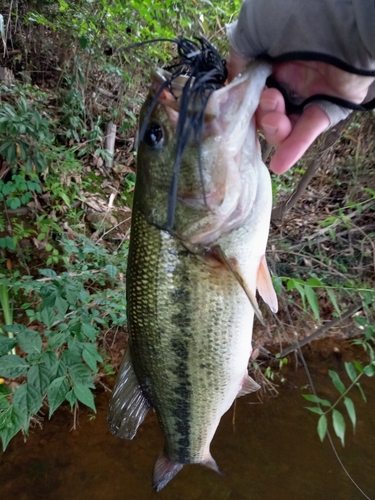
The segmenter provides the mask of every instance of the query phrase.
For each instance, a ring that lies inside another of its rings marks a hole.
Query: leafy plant
[[[93,390],[103,358],[98,349],[98,340],[103,328],[123,326],[126,320],[124,298],[124,292],[121,286],[114,287],[118,274],[125,272],[127,248],[123,247],[116,253],[111,253],[82,236],[78,241],[67,240],[62,242],[64,253],[68,250],[74,258],[74,263],[70,264],[70,271],[58,275],[50,269],[41,270],[42,279],[18,278],[7,285],[21,292],[30,300],[22,305],[29,320],[29,327],[21,324],[4,325],[2,328],[15,338],[8,338],[4,335],[0,335],[0,376],[6,379],[16,379],[15,389],[0,385],[0,435],[5,449],[11,438],[21,430],[27,435],[31,419],[45,404],[49,406],[49,418],[65,400],[72,406],[79,402],[95,410]],[[16,347],[17,354],[7,354]],[[111,371],[106,360],[106,372]],[[94,292],[94,282],[97,286]]]
[[[32,200],[35,193],[42,193],[42,189],[39,178],[31,172],[28,175],[25,171],[21,170],[18,174],[13,174],[11,179],[6,182],[0,178],[0,201],[4,200],[7,206],[12,209],[16,209],[23,205],[27,205]]]
[[[1,139],[0,153],[11,167],[22,166],[28,174],[34,171],[41,172],[46,169],[47,165],[44,155],[45,148],[52,144],[53,138],[51,133],[49,121],[40,114],[37,110],[30,108],[27,99],[23,95],[15,106],[5,102],[0,109],[0,141]]]
[[[353,400],[349,397],[349,393],[356,387],[359,391],[364,401],[366,402],[366,396],[359,381],[363,376],[372,377],[375,373],[375,355],[374,351],[375,335],[375,325],[370,323],[363,317],[355,317],[358,325],[366,327],[365,339],[358,339],[353,341],[354,344],[359,344],[365,349],[368,354],[370,359],[369,363],[365,366],[358,361],[350,362],[345,362],[345,369],[349,382],[347,386],[342,380],[337,372],[333,370],[329,370],[329,375],[334,386],[339,393],[338,399],[333,403],[314,394],[306,394],[302,396],[309,402],[316,403],[315,407],[307,407],[308,410],[319,415],[317,430],[319,436],[322,442],[327,434],[329,413],[331,415],[334,432],[340,439],[343,446],[345,438],[346,426],[344,414],[338,409],[343,402],[353,427],[353,431],[355,431],[356,423],[356,415],[355,406]]]

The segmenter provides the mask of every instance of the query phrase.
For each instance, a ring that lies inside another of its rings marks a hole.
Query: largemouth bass
[[[162,87],[168,75],[164,70],[155,71],[149,95],[141,111],[140,126],[145,131],[139,145],[127,277],[127,294],[129,346],[123,361],[110,404],[109,423],[112,433],[124,438],[132,439],[150,407],[154,408],[165,437],[165,448],[155,465],[153,483],[156,490],[160,490],[185,464],[202,464],[219,471],[210,451],[210,444],[222,416],[231,406],[235,398],[258,389],[258,384],[249,377],[247,367],[252,348],[251,344],[254,310],[260,315],[255,299],[256,287],[273,311],[277,311],[277,301],[265,260],[265,250],[268,237],[272,199],[270,176],[261,158],[254,116],[269,70],[268,65],[256,63],[230,84],[212,93],[205,110],[199,150],[194,135],[190,135],[180,166],[174,215],[172,227],[167,227],[168,213],[168,194],[172,178],[178,139],[176,131],[179,113],[178,92],[186,85],[187,78],[182,76],[173,81],[172,91]],[[158,101],[150,116],[150,107],[159,93]]]

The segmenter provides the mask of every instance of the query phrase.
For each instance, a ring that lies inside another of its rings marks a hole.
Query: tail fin
[[[113,434],[122,438],[133,439],[139,426],[143,421],[149,409],[149,405],[142,392],[135,374],[130,355],[129,348],[125,354],[109,405],[108,421],[110,429]]]
[[[157,460],[154,468],[153,479],[153,485],[154,489],[158,492],[183,468],[184,464],[170,460],[164,452],[159,456]],[[213,470],[222,476],[222,474],[214,460],[210,454],[207,459],[199,463]]]
[[[154,489],[158,492],[183,468],[183,464],[169,460],[165,453],[162,453],[158,458],[155,464],[153,476],[153,485]]]

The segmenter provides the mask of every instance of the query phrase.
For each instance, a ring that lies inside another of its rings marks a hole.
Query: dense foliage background
[[[0,320],[0,433],[4,449],[15,434],[40,421],[40,409],[47,409],[49,416],[66,400],[76,414],[79,402],[95,411],[93,389],[116,371],[126,344],[126,326],[124,281],[135,173],[135,135],[137,114],[146,92],[150,66],[159,66],[176,55],[174,45],[164,42],[127,50],[128,45],[155,38],[202,35],[214,42],[224,55],[226,51],[225,25],[237,15],[241,1],[194,0],[182,1],[97,0],[47,1],[0,0],[0,30],[3,56],[0,71]],[[375,329],[370,305],[374,294],[375,249],[374,242],[375,170],[374,115],[355,116],[347,123],[340,141],[320,141],[293,172],[274,180],[275,206],[269,257],[282,307],[278,317],[267,316],[268,331],[258,328],[254,335],[258,344],[289,342],[297,330],[301,339],[320,328],[356,338],[368,352],[368,364],[347,363],[348,379],[344,384],[333,371],[330,376],[354,426],[356,410],[347,395],[353,386],[359,386],[361,375],[374,375],[373,341]],[[345,420],[336,403],[310,394],[310,400],[321,405],[312,409],[319,414],[319,436],[324,437],[330,412],[336,433],[344,440]],[[285,208],[293,193],[301,191],[300,178],[321,168],[289,212]],[[114,124],[116,128],[114,153],[107,149],[106,138]],[[265,373],[269,379],[278,375],[269,366]],[[348,311],[345,324],[336,319]]]

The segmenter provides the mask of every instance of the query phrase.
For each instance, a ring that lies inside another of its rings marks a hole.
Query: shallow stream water
[[[50,421],[44,421],[43,429],[33,428],[25,444],[21,435],[11,442],[6,452],[0,456],[0,500],[147,500],[358,500],[364,498],[348,478],[338,463],[327,439],[321,444],[316,431],[317,417],[305,409],[306,403],[301,394],[306,392],[307,377],[301,367],[296,371],[290,367],[285,374],[287,380],[284,384],[278,383],[279,397],[265,398],[261,404],[255,394],[237,399],[233,425],[233,408],[224,416],[212,443],[211,451],[222,472],[221,476],[205,467],[194,465],[187,466],[158,494],[151,489],[151,476],[155,460],[163,448],[163,439],[154,414],[150,412],[133,441],[121,440],[112,436],[107,428],[106,417],[109,395],[106,391],[96,396],[98,412],[95,418],[90,420],[88,412],[80,411],[78,429],[70,432],[73,419],[68,407],[58,410]],[[339,454],[349,472],[370,498],[375,500],[375,388],[373,379],[366,379],[363,384],[368,400],[365,404],[355,392],[353,396],[357,411],[357,428],[354,436],[348,420],[345,448],[333,437]],[[343,363],[347,355],[330,355],[309,361],[310,370],[319,395],[334,401],[337,396],[328,376],[328,369],[337,370],[346,382]]]

